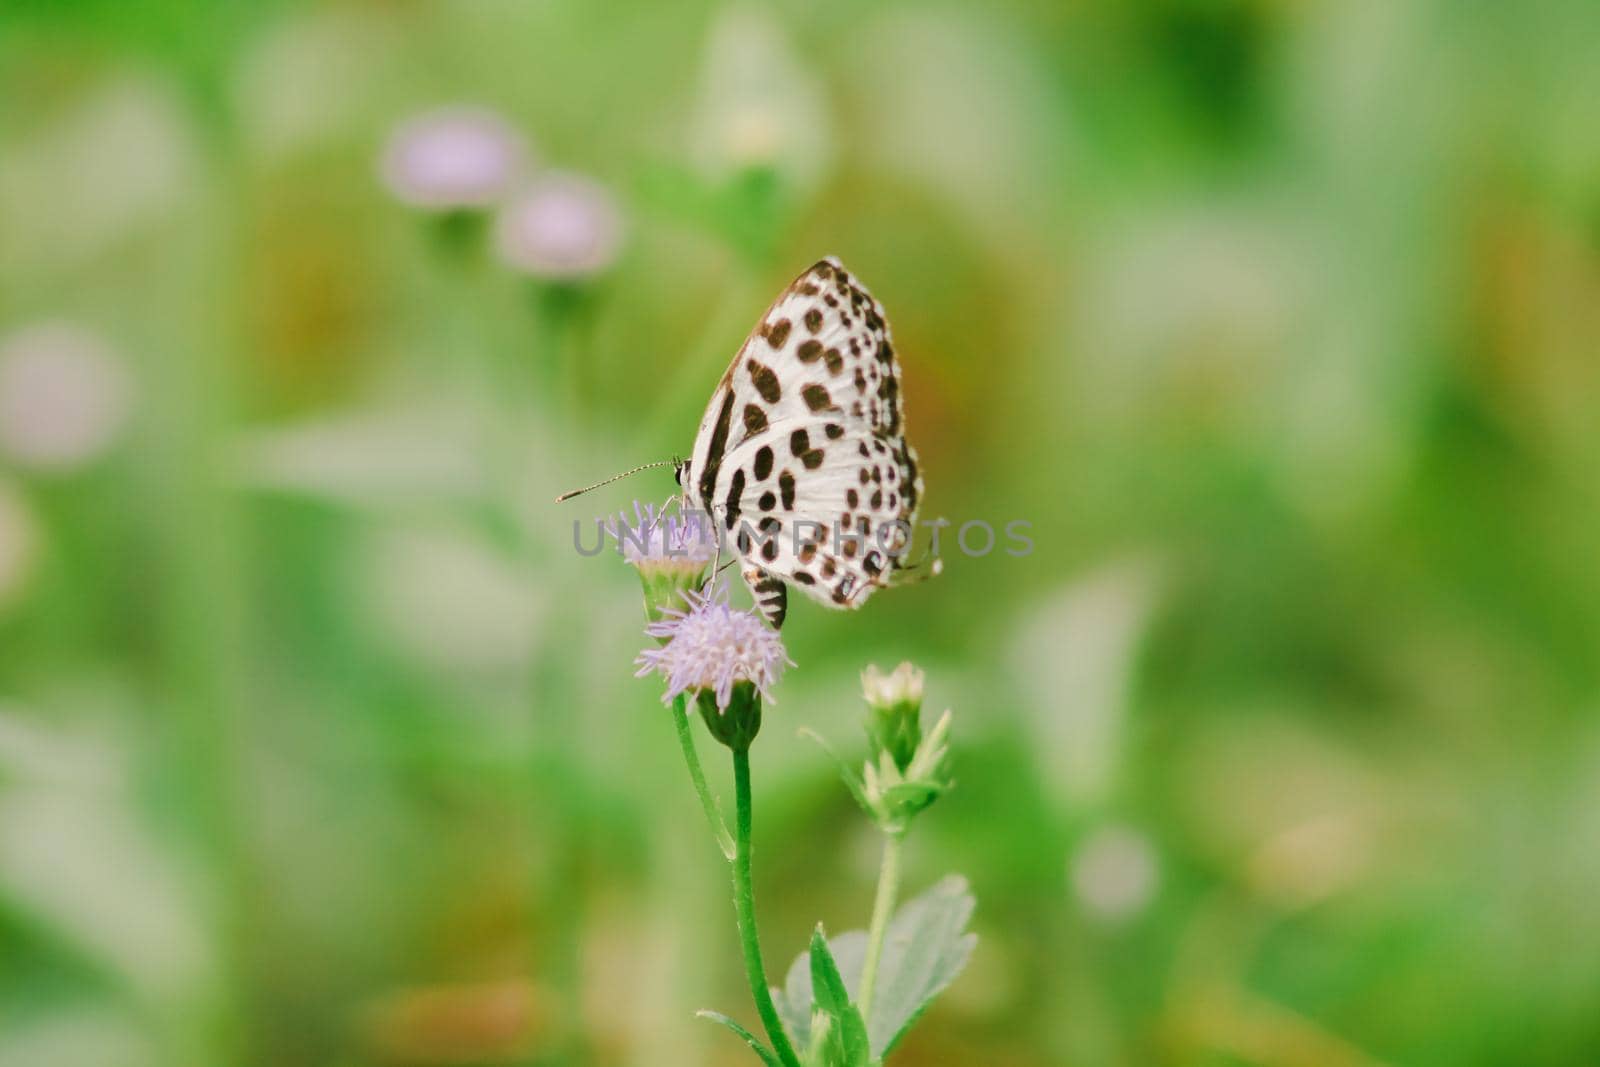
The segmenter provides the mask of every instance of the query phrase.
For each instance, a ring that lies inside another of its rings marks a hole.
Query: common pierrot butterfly
[[[743,576],[769,623],[780,628],[786,614],[788,584],[832,608],[853,608],[908,569],[906,557],[923,488],[916,453],[906,439],[899,365],[882,305],[834,257],[827,257],[806,270],[785,289],[757,323],[720,380],[704,413],[690,458],[675,464],[684,510],[705,513],[740,558]]]

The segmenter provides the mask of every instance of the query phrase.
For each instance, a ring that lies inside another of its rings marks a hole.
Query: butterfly
[[[827,257],[798,276],[765,312],[722,376],[704,413],[690,458],[675,465],[684,508],[707,514],[723,536],[730,535],[742,563],[741,573],[769,624],[780,629],[786,615],[789,584],[832,609],[855,608],[910,567],[904,562],[924,486],[916,454],[906,438],[899,366],[883,307],[835,257]]]

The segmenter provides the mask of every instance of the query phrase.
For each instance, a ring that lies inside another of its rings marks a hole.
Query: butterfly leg
[[[775,630],[781,628],[786,616],[787,598],[787,587],[781,579],[759,567],[747,566],[741,572],[763,614]]]

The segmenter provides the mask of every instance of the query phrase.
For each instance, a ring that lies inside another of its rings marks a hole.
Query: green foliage
[[[870,1054],[867,1028],[831,954],[820,923],[813,935],[807,956],[813,998],[807,1067],[866,1067]]]
[[[697,1016],[720,1024],[734,1033],[751,1048],[767,1067],[782,1067],[781,1060],[756,1037],[737,1022],[725,1014],[707,1009],[698,1011]]]
[[[611,558],[574,555],[570,526],[674,491],[661,469],[555,507],[558,492],[688,448],[710,390],[776,290],[813,258],[837,252],[885,305],[904,369],[905,417],[928,483],[921,517],[946,516],[944,574],[835,613],[794,595],[784,635],[796,663],[758,745],[757,875],[767,936],[864,911],[848,803],[791,731],[806,722],[848,745],[847,782],[891,818],[927,800],[892,780],[866,795],[852,672],[910,656],[930,668],[929,709],[958,708],[960,786],[917,820],[908,876],[965,871],[996,915],[977,995],[939,1002],[939,1067],[1149,1067],[1341,1058],[1422,1067],[1555,1067],[1596,1062],[1600,945],[1600,567],[1600,322],[1599,3],[990,2],[985,4],[532,4],[26,1],[0,4],[0,261],[0,1063],[226,1064],[703,1063],[738,1049],[687,1009],[718,1002],[754,1025],[729,960],[725,892],[659,696],[625,668],[642,643],[631,576]],[[418,112],[462,102],[490,107],[528,139],[533,170],[580,171],[612,190],[625,223],[619,258],[591,284],[531,283],[499,262],[495,211],[431,216],[395,201],[378,175],[389,134]],[[118,373],[41,378],[12,360],[16,336],[53,321],[100,336]],[[78,465],[30,463],[26,446],[73,440],[79,416],[123,405],[124,423]],[[1030,520],[1032,555],[961,556],[961,522]],[[818,104],[798,125],[774,77],[751,38],[779,41]],[[706,92],[721,56],[748,59],[756,96]],[[847,992],[863,964],[860,933],[827,943]],[[704,810],[732,809],[726,768],[708,760]],[[595,984],[632,963],[650,977],[617,996]],[[873,1015],[896,1004],[892,943]],[[790,1026],[812,1028],[809,958],[803,986]],[[867,1018],[870,1050],[893,1038]]]
[[[957,978],[976,946],[976,935],[965,931],[976,903],[964,878],[952,874],[914,899],[907,901],[891,920],[879,971],[871,1019],[866,1021],[871,1059],[880,1060],[887,1055],[938,995]],[[776,999],[790,1032],[802,1047],[813,1040],[812,1029],[817,1012],[836,1019],[841,1003],[853,1008],[860,995],[859,986],[866,953],[867,933],[856,929],[827,939],[823,958],[840,983],[824,985],[817,980],[820,933],[814,936],[810,950],[796,958]]]

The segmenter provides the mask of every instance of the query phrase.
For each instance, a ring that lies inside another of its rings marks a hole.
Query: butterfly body
[[[915,452],[906,441],[898,362],[882,306],[831,256],[802,273],[769,308],[722,376],[702,419],[691,456],[677,471],[686,506],[707,513],[741,556],[743,576],[770,623],[782,626],[790,584],[831,608],[855,607],[902,570],[923,486]]]

